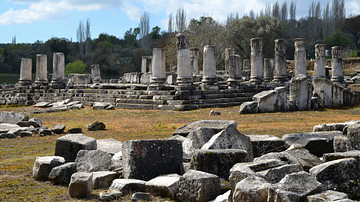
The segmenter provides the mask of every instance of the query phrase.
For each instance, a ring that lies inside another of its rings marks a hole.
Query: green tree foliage
[[[79,60],[74,61],[76,62],[68,63],[65,67],[65,74],[77,73],[81,74],[85,74],[86,72],[86,66],[83,61]]]
[[[328,48],[331,48],[333,46],[340,46],[345,47],[350,45],[351,44],[351,40],[346,36],[344,34],[342,31],[338,30],[333,34],[325,38],[324,41]]]

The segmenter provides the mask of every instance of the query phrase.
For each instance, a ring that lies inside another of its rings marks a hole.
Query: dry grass
[[[231,108],[213,109],[221,112],[221,116],[212,116],[208,115],[210,109],[204,109],[184,112],[164,111],[158,111],[128,110],[118,109],[111,111],[105,111],[103,110],[95,111],[90,108],[86,108],[78,111],[72,111],[55,113],[31,115],[31,117],[43,119],[44,125],[50,128],[57,124],[66,124],[67,128],[72,127],[82,127],[85,134],[98,139],[103,138],[113,138],[122,141],[133,139],[149,139],[166,138],[171,137],[174,130],[181,126],[197,120],[210,119],[235,120],[238,124],[239,131],[245,134],[270,134],[280,136],[289,133],[306,132],[311,131],[313,126],[319,124],[324,123],[341,122],[360,119],[360,108],[314,111],[241,115],[238,114],[238,107]],[[36,136],[31,137],[0,140],[0,201],[47,201],[70,200],[66,187],[52,185],[50,182],[37,182],[31,177],[34,160],[37,156],[54,155],[55,139],[62,135],[42,137]],[[86,130],[86,125],[96,120],[104,122],[108,130],[91,132]],[[33,107],[18,107],[12,108],[0,109],[0,111],[11,111],[28,113],[32,111]],[[92,200],[96,200],[96,194],[101,190],[95,190]]]

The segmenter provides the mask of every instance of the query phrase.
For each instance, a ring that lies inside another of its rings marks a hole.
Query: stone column
[[[316,44],[315,47],[315,56],[314,73],[313,78],[326,78],[325,63],[325,49],[326,45],[324,44]]]
[[[333,48],[332,46],[332,58],[331,62],[332,68],[332,74],[331,81],[335,82],[333,83],[344,84],[344,75],[342,62],[342,47],[338,46],[334,46]]]
[[[295,75],[297,75],[302,74],[306,76],[306,58],[305,43],[306,39],[304,38],[296,38],[294,39],[295,49],[294,55],[295,71]]]
[[[274,64],[274,59],[270,58],[264,58],[264,82],[268,83],[273,80]]]
[[[229,56],[228,64],[229,66],[228,73],[229,71],[229,77],[227,81],[228,85],[228,86],[230,89],[234,89],[238,87],[239,82],[241,79],[241,74],[242,64],[241,57],[238,55],[234,54]]]
[[[98,64],[94,64],[92,65],[91,66],[91,72],[92,82],[95,83],[101,83],[101,76],[100,65]]]
[[[190,48],[191,62],[193,69],[193,75],[196,75],[199,71],[198,61],[199,57],[199,49],[197,48]]]
[[[39,86],[37,87],[43,86],[48,84],[47,73],[47,55],[43,54],[37,54],[36,57],[36,76],[34,84],[34,86]]]
[[[229,57],[234,54],[235,54],[235,52],[233,48],[225,48],[225,72],[228,73],[229,73]]]
[[[61,52],[54,52],[53,57],[53,71],[52,80],[50,84],[51,87],[56,88],[63,88],[65,87],[64,78],[65,60],[65,57],[63,53]]]
[[[250,83],[256,84],[260,84],[262,82],[263,76],[263,52],[262,54],[263,45],[262,38],[253,38],[250,40],[251,50],[251,59],[250,57],[251,63],[251,70]]]
[[[20,70],[20,74],[19,83],[18,81],[17,86],[27,86],[31,85],[32,79],[32,59],[30,58],[22,58],[21,61]]]
[[[183,33],[180,33],[176,35],[178,40],[177,45],[177,75],[176,84],[182,89],[177,89],[180,90],[184,90],[192,85],[193,79],[192,72],[193,74],[193,68],[191,65],[191,53],[189,48],[188,47],[188,35]]]
[[[142,56],[141,71],[141,73],[146,73],[147,71],[146,72],[147,62],[147,57],[146,56]]]
[[[250,78],[250,74],[251,70],[250,65],[251,67],[250,59],[243,59],[243,69],[242,74],[245,78],[245,79],[247,82]]]
[[[286,41],[283,39],[276,39],[275,41],[275,45],[274,64],[274,78],[273,83],[281,83],[279,84],[286,82],[288,79],[288,75],[286,65]]]
[[[165,60],[165,52],[163,48],[154,48],[153,51],[152,61],[151,68],[152,66],[152,71],[150,83],[148,90],[160,90],[164,88],[165,83],[166,79]]]
[[[215,47],[216,46],[207,45],[205,47],[204,45],[203,60],[203,77],[201,82],[202,82],[201,86],[203,90],[217,90],[218,88],[217,84],[216,67]]]

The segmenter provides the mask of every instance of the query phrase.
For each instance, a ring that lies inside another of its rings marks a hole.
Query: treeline
[[[90,64],[100,64],[103,78],[116,78],[127,72],[140,71],[141,61],[141,56],[151,55],[153,47],[165,48],[167,67],[169,69],[176,65],[176,33],[183,32],[189,34],[189,43],[191,47],[195,47],[199,49],[201,63],[203,45],[215,45],[217,52],[217,62],[220,69],[224,67],[224,48],[234,48],[235,52],[244,58],[248,58],[250,54],[249,38],[262,37],[264,45],[263,49],[264,57],[274,57],[274,40],[281,37],[287,41],[287,59],[293,59],[294,46],[293,39],[298,37],[307,38],[307,58],[314,58],[314,46],[317,42],[326,44],[328,50],[335,45],[343,46],[348,51],[353,50],[348,55],[357,57],[357,52],[360,48],[360,15],[346,17],[344,0],[334,0],[324,5],[314,2],[309,7],[308,16],[297,20],[296,15],[296,4],[292,1],[289,6],[286,1],[281,5],[277,3],[266,5],[265,9],[258,14],[252,11],[241,17],[236,13],[228,14],[226,22],[218,22],[210,16],[204,16],[197,19],[186,20],[186,11],[180,8],[174,15],[170,13],[168,23],[168,30],[163,31],[157,26],[149,29],[150,15],[145,12],[140,18],[140,22],[138,28],[131,28],[120,38],[106,34],[100,34],[97,38],[91,39],[90,24],[89,18],[85,23],[80,22],[76,31],[77,35],[77,43],[61,38],[52,38],[45,42],[38,41],[32,44],[17,44],[14,36],[12,44],[0,44],[0,73],[19,73],[20,61],[23,56],[33,58],[33,67],[35,67],[35,56],[40,53],[48,55],[48,71],[52,72],[52,52],[63,52],[66,58],[67,72],[77,72],[82,73],[89,72]],[[86,68],[76,68],[78,66]]]

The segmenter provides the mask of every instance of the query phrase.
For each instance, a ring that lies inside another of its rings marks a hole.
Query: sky
[[[193,18],[198,19],[202,16],[211,16],[219,22],[224,23],[228,14],[237,12],[241,16],[253,9],[256,14],[265,8],[266,4],[272,4],[276,1],[256,0],[0,0],[0,43],[11,43],[15,35],[17,43],[32,43],[38,40],[44,42],[53,37],[64,38],[73,41],[77,41],[76,32],[80,21],[85,23],[88,18],[90,22],[91,38],[97,38],[99,34],[104,33],[115,36],[119,38],[123,38],[125,32],[131,28],[138,27],[140,17],[144,12],[148,12],[150,16],[150,27],[159,26],[163,32],[167,30],[168,15],[172,12],[174,17],[178,8],[184,8],[186,12],[187,21]],[[296,2],[297,10],[297,19],[307,16],[309,5],[313,2],[320,2],[323,7],[329,0],[321,0],[317,1],[309,0],[299,0]],[[345,0],[346,15],[360,15],[360,0]],[[280,6],[285,0],[278,0]],[[287,1],[289,7],[291,1]]]

